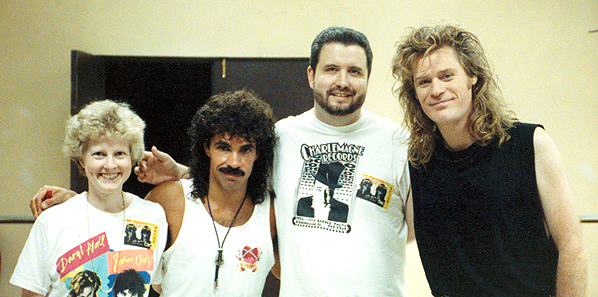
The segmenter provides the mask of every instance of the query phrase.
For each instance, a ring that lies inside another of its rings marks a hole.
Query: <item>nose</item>
[[[337,86],[341,89],[349,86],[350,85],[349,80],[349,75],[347,71],[345,70],[340,70],[342,71],[338,71],[337,76],[335,82]]]
[[[107,156],[105,159],[104,167],[107,169],[113,169],[117,167],[116,163],[113,156]]]
[[[242,162],[241,155],[239,152],[231,152],[228,157],[227,164],[228,165],[233,168],[239,168]]]
[[[431,82],[431,95],[435,97],[439,97],[440,96],[444,93],[445,89],[444,84],[438,79],[434,78]]]

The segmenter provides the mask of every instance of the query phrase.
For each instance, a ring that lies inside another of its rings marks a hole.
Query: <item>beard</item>
[[[341,90],[344,92],[350,92],[352,94],[353,98],[348,105],[334,105],[329,103],[328,98],[335,90],[328,90],[324,96],[319,92],[314,89],[313,94],[315,100],[318,105],[325,110],[328,114],[336,116],[341,116],[350,114],[356,111],[361,108],[365,100],[365,93],[355,97],[355,92],[347,89]]]

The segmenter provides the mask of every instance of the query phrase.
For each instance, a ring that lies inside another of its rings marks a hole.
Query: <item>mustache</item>
[[[348,87],[341,88],[343,89],[337,87],[333,87],[333,88],[328,90],[327,92],[327,96],[329,96],[334,92],[341,91],[339,92],[347,93],[351,94],[353,96],[355,95],[355,91]]]
[[[231,174],[235,175],[244,176],[245,174],[245,172],[237,168],[233,168],[229,166],[225,167],[222,167],[218,169],[219,171],[224,173],[227,174]]]

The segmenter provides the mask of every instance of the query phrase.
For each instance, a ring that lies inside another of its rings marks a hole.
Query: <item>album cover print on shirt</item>
[[[316,145],[301,145],[301,155],[303,159],[302,171],[296,196],[296,211],[293,223],[298,226],[322,229],[334,232],[347,233],[351,231],[350,220],[354,204],[354,186],[356,178],[356,169],[360,158],[363,154],[365,147],[352,144],[327,143]]]

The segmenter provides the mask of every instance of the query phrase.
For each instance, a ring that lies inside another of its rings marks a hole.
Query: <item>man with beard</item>
[[[329,27],[318,34],[312,43],[310,64],[307,70],[308,81],[314,95],[314,108],[300,115],[283,119],[276,124],[277,143],[272,176],[272,186],[277,197],[274,201],[281,268],[281,296],[406,296],[404,276],[405,248],[409,229],[404,221],[409,187],[407,164],[406,136],[399,125],[362,109],[365,100],[373,56],[369,42],[364,34],[348,28]],[[342,222],[303,216],[298,211],[299,198],[314,196],[318,167],[336,162],[344,166],[334,190],[334,200],[347,205],[347,218]],[[156,184],[186,176],[186,166],[178,165],[166,154],[154,150],[136,170],[140,181]],[[389,189],[383,206],[357,196],[358,187],[364,179],[374,181],[373,188],[382,184]],[[40,209],[41,200],[33,198],[32,209]]]
[[[371,72],[373,55],[369,42],[364,34],[348,28],[330,27],[318,34],[311,46],[310,64],[307,70],[308,81],[314,95],[314,108],[300,115],[282,120],[276,124],[278,140],[274,164],[272,184],[277,197],[275,204],[281,266],[281,296],[405,296],[404,270],[405,248],[408,232],[404,219],[409,187],[407,164],[406,137],[399,125],[362,109]],[[299,199],[315,194],[318,168],[337,162],[345,166],[334,189],[334,199],[349,206],[346,222],[305,217],[297,213]],[[357,190],[364,179],[389,186],[389,204],[385,207],[357,196]]]
[[[272,178],[272,186],[277,197],[274,201],[281,268],[281,296],[405,296],[404,268],[406,241],[413,236],[404,221],[409,189],[407,163],[406,136],[399,125],[362,109],[366,94],[373,57],[370,45],[365,35],[352,29],[340,27],[331,27],[322,31],[312,42],[310,64],[307,70],[308,81],[314,95],[314,108],[300,115],[283,119],[276,124],[277,143]],[[339,163],[344,167],[334,187],[334,199],[346,206],[347,218],[340,220],[316,218],[305,215],[307,207],[301,198],[318,195],[318,169]],[[155,183],[184,176],[187,167],[177,165],[168,155],[155,151],[137,171],[139,181]],[[366,179],[374,183],[372,187],[384,186],[389,190],[383,199],[389,203],[381,205],[357,195],[358,186]]]

